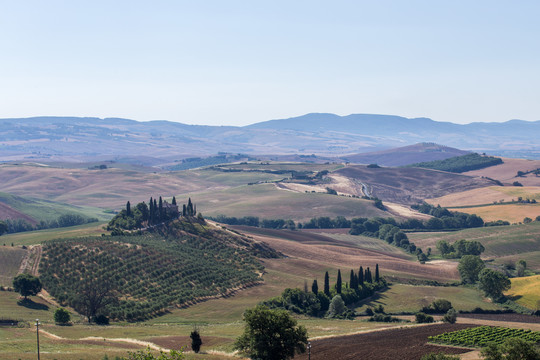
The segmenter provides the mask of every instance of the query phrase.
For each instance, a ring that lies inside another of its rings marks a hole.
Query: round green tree
[[[54,314],[54,317],[55,323],[64,325],[69,323],[71,320],[70,312],[63,308],[57,308]]]
[[[466,255],[461,258],[458,266],[458,270],[463,283],[468,283],[473,284],[478,280],[478,276],[480,272],[486,266],[479,256],[471,255]]]
[[[28,296],[35,296],[41,291],[42,287],[40,280],[36,277],[29,274],[19,274],[14,278],[13,283],[13,287],[15,291],[20,293],[26,300]]]
[[[479,288],[484,291],[485,295],[495,300],[497,300],[503,297],[503,292],[511,288],[511,283],[508,277],[504,274],[494,270],[490,269],[483,269],[479,275]]]
[[[244,320],[246,323],[243,334],[239,337],[235,343],[235,348],[251,358],[251,359],[270,360],[286,360],[294,358],[296,352],[302,353],[306,351],[307,337],[307,332],[304,326],[297,326],[296,320],[290,317],[289,313],[284,310],[272,310],[263,305],[259,305],[252,309],[248,309],[244,314]]]

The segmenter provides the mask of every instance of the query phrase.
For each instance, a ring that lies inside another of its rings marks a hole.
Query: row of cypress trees
[[[376,263],[375,275],[373,278],[370,268],[368,267],[364,270],[361,265],[357,274],[352,268],[350,271],[349,288],[358,291],[366,283],[372,284],[373,283],[380,283],[379,265]],[[340,269],[338,269],[337,279],[335,285],[336,293],[341,295],[342,291],[343,285],[342,277]],[[327,270],[324,279],[324,286],[323,291],[325,295],[329,296],[331,295],[330,288],[329,274]],[[316,278],[312,284],[312,293],[317,294],[319,290],[318,284]]]

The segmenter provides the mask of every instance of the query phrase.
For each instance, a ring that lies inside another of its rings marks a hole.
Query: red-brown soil
[[[540,316],[533,316],[529,315],[517,314],[509,313],[511,314],[459,314],[459,318],[465,318],[487,320],[493,321],[510,322],[516,322],[527,323],[540,324]],[[504,324],[499,325],[504,327]]]
[[[351,360],[363,359],[376,360],[418,360],[425,354],[442,352],[448,354],[459,354],[471,351],[470,349],[438,346],[427,344],[428,337],[451,331],[474,327],[474,325],[461,324],[437,324],[426,326],[418,326],[380,331],[330,338],[325,338],[311,341],[311,360],[326,360],[330,359]],[[308,354],[306,353],[295,357],[295,359],[308,360]]]

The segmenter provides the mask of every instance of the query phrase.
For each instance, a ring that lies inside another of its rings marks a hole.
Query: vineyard
[[[45,244],[40,268],[41,278],[45,288],[62,304],[73,306],[77,311],[84,313],[80,299],[87,284],[98,287],[105,284],[111,288],[116,299],[101,312],[113,319],[134,321],[147,319],[162,314],[169,307],[187,305],[201,298],[227,294],[233,289],[248,286],[260,282],[263,268],[256,257],[276,257],[276,252],[247,238],[232,234],[195,220],[176,220],[168,226],[143,235],[68,239],[51,241]]]
[[[535,343],[540,342],[540,332],[521,329],[513,329],[501,327],[483,326],[472,328],[457,331],[444,333],[436,336],[431,336],[428,338],[430,342],[456,346],[475,347],[483,347],[490,343],[502,344],[506,339],[513,338],[520,338],[526,341]]]

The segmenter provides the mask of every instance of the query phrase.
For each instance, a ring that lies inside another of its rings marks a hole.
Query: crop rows
[[[482,326],[478,327],[472,328],[457,331],[444,333],[436,336],[430,336],[429,341],[431,342],[457,346],[476,347],[482,347],[490,343],[502,344],[507,338],[520,338],[527,341],[536,343],[540,341],[540,332],[533,331],[529,330],[487,326]]]
[[[165,236],[156,233],[139,236],[75,239],[49,242],[44,248],[44,256],[40,265],[41,278],[46,289],[61,303],[77,307],[78,290],[85,282],[98,283],[103,280],[111,283],[119,301],[108,307],[107,314],[113,319],[133,321],[146,319],[160,314],[173,305],[185,305],[199,298],[227,293],[228,290],[254,283],[260,281],[258,273],[262,271],[262,266],[249,250],[227,239],[211,236],[205,238],[191,235]]]

